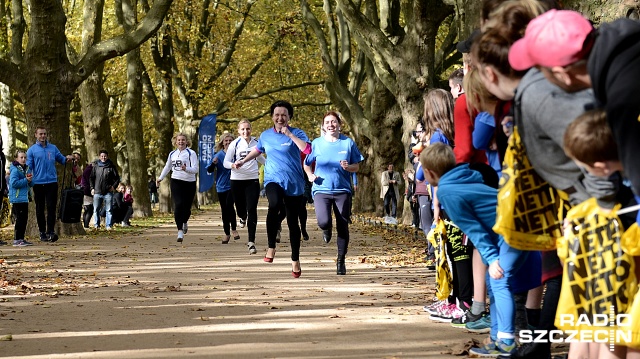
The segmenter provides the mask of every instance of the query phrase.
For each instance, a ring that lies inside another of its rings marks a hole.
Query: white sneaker
[[[241,218],[240,218],[239,222],[240,228],[244,228],[246,223],[246,221]]]
[[[183,242],[184,237],[184,233],[183,230],[178,230],[177,241],[178,242]]]
[[[188,225],[186,222],[184,223],[183,224],[182,230],[184,234],[187,234],[188,230]]]
[[[257,250],[254,242],[248,242],[249,252],[249,254],[257,254]]]

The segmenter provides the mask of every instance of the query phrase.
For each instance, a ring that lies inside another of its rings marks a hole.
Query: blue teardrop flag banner
[[[216,114],[209,114],[204,117],[200,123],[199,132],[199,192],[205,192],[211,189],[214,183],[214,177],[213,173],[208,173],[207,168],[212,161],[215,151],[216,123],[217,118]]]

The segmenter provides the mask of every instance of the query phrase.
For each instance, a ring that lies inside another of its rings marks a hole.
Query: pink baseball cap
[[[545,67],[566,66],[580,60],[584,55],[583,46],[588,36],[594,29],[589,20],[579,13],[574,11],[553,9],[535,18],[527,26],[524,37],[513,44],[509,51],[509,61],[512,68],[518,71],[525,70],[537,65]]]

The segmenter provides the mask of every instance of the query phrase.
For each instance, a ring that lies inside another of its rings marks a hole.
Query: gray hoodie
[[[552,186],[557,189],[565,191],[570,194],[570,202],[574,205],[592,197],[597,198],[600,206],[611,208],[615,203],[616,186],[609,180],[590,175],[582,171],[563,151],[563,139],[566,128],[577,117],[584,112],[585,106],[594,102],[593,93],[590,89],[574,93],[567,93],[558,87],[550,83],[539,70],[532,68],[525,75],[517,87],[514,102],[514,113],[515,121],[530,160],[536,172]]]

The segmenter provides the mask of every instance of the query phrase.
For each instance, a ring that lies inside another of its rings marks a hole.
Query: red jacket
[[[488,163],[484,150],[478,150],[473,147],[473,141],[472,137],[474,125],[473,119],[476,114],[471,115],[467,108],[466,99],[466,95],[462,93],[456,100],[454,110],[454,126],[455,136],[454,140],[455,146],[453,150],[457,163]]]

